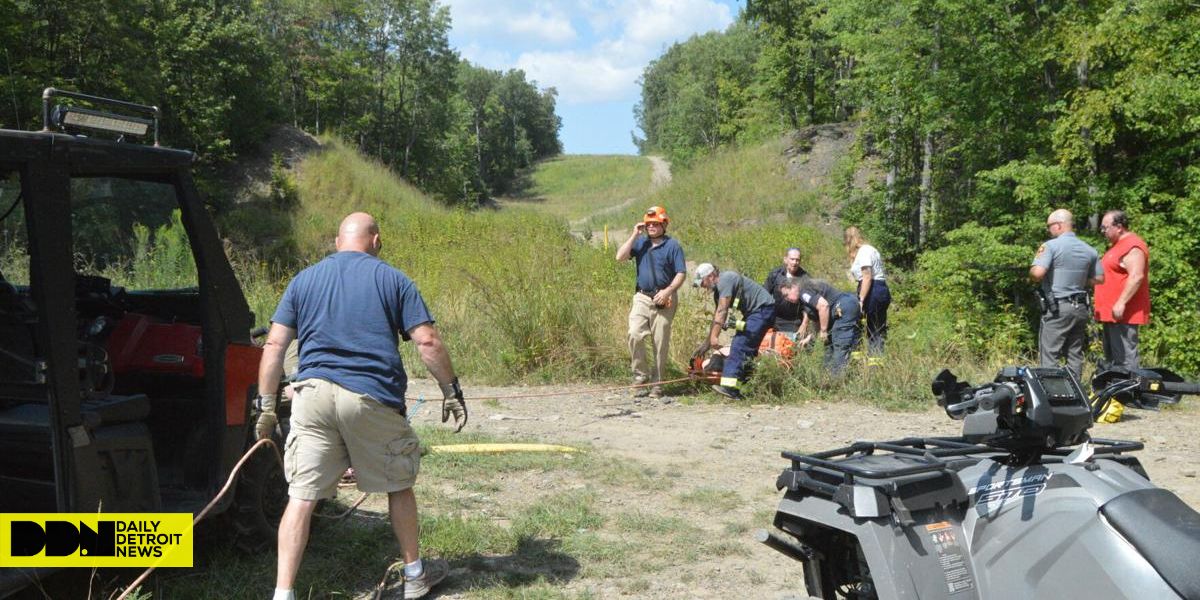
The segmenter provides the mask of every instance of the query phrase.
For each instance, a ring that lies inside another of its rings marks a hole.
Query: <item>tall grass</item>
[[[612,332],[624,329],[623,318],[611,308],[624,304],[624,268],[600,250],[576,242],[560,219],[530,211],[468,212],[443,208],[394,176],[386,167],[368,160],[331,139],[326,151],[306,159],[299,176],[300,208],[294,216],[292,229],[301,255],[312,261],[331,251],[338,223],[349,212],[360,210],[372,213],[380,223],[384,247],[380,256],[412,277],[422,292],[451,351],[458,372],[473,379],[503,382],[521,380],[542,381],[612,376],[621,370],[623,341]],[[405,344],[406,359],[409,366],[420,363]]]

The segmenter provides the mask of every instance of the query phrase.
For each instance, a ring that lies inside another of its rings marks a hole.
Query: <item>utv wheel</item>
[[[280,520],[288,502],[287,485],[279,460],[273,448],[260,448],[251,457],[240,473],[231,514],[238,547],[249,552],[260,551],[275,544]]]

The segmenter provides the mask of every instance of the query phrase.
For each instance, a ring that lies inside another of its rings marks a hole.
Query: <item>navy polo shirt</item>
[[[637,269],[637,288],[646,291],[657,291],[667,287],[679,273],[686,273],[686,268],[684,254],[678,242],[669,236],[664,236],[665,241],[657,246],[653,245],[649,237],[643,235],[634,245],[631,251],[631,256],[635,261]]]
[[[389,406],[403,408],[407,379],[398,348],[399,336],[421,324],[434,322],[415,284],[402,272],[378,258],[364,252],[338,252],[303,270],[290,282],[271,321],[296,329],[300,348],[297,380],[316,378],[327,380],[356,393],[366,394]]]

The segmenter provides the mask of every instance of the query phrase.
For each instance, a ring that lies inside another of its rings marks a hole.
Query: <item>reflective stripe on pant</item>
[[[849,361],[850,354],[858,345],[861,339],[861,332],[859,322],[861,316],[857,296],[853,294],[843,293],[830,308],[831,312],[830,330],[826,342],[824,361],[824,366],[835,374],[841,373]]]
[[[631,368],[636,379],[643,382],[653,382],[662,381],[669,358],[669,350],[671,327],[677,304],[674,299],[670,308],[658,308],[650,297],[635,292],[628,321],[629,326],[627,335],[631,356]],[[654,363],[652,368],[647,359],[646,344],[647,340],[653,345]]]
[[[735,334],[731,343],[729,356],[725,361],[721,381],[721,385],[732,388],[738,388],[746,379],[749,360],[756,356],[761,342],[766,332],[774,324],[774,305],[769,305],[745,316],[745,328]]]
[[[1059,367],[1059,361],[1065,359],[1068,368],[1074,375],[1077,381],[1081,380],[1081,376],[1084,359],[1085,342],[1087,334],[1086,328],[1091,318],[1091,312],[1086,303],[1076,303],[1064,300],[1058,300],[1059,309],[1057,317],[1051,313],[1043,314],[1039,333],[1039,363],[1041,367]]]

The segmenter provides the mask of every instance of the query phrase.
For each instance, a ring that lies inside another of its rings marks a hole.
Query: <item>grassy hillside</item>
[[[646,195],[651,183],[652,166],[646,158],[622,155],[568,155],[542,161],[526,176],[517,192],[500,200],[506,208],[526,207],[570,221],[583,220],[596,213]]]
[[[325,140],[325,149],[306,158],[294,175],[295,205],[286,212],[248,205],[223,219],[233,239],[249,230],[271,230],[255,249],[274,248],[275,259],[263,261],[244,249],[235,252],[237,266],[260,322],[266,323],[283,288],[295,271],[330,252],[338,221],[351,210],[366,210],[379,218],[384,238],[383,258],[407,272],[418,283],[450,347],[458,372],[470,381],[499,383],[597,380],[622,381],[629,375],[624,336],[634,272],[633,265],[614,261],[615,248],[581,242],[569,232],[568,216],[627,194],[639,200],[608,215],[628,227],[648,205],[666,205],[672,218],[671,233],[681,241],[690,263],[712,261],[761,281],[789,246],[801,247],[808,270],[849,290],[838,226],[820,221],[824,190],[799,186],[787,177],[779,143],[722,151],[673,176],[673,184],[650,191],[647,160],[633,157],[570,157],[541,164],[530,176],[541,200],[524,208],[463,212],[444,208],[337,140]],[[791,372],[764,362],[751,387],[756,401],[793,401],[820,395],[857,399],[893,408],[928,404],[928,378],[943,366],[955,367],[968,378],[990,377],[993,366],[973,364],[955,343],[950,320],[897,305],[892,312],[893,325],[886,368],[857,370],[845,380],[830,380],[820,367],[821,349],[800,356]],[[682,291],[671,355],[679,375],[711,319],[711,296],[689,287]],[[406,360],[416,376],[424,371],[405,344]],[[628,234],[628,228],[611,241],[618,245]],[[898,274],[895,287],[903,288],[903,274]]]

